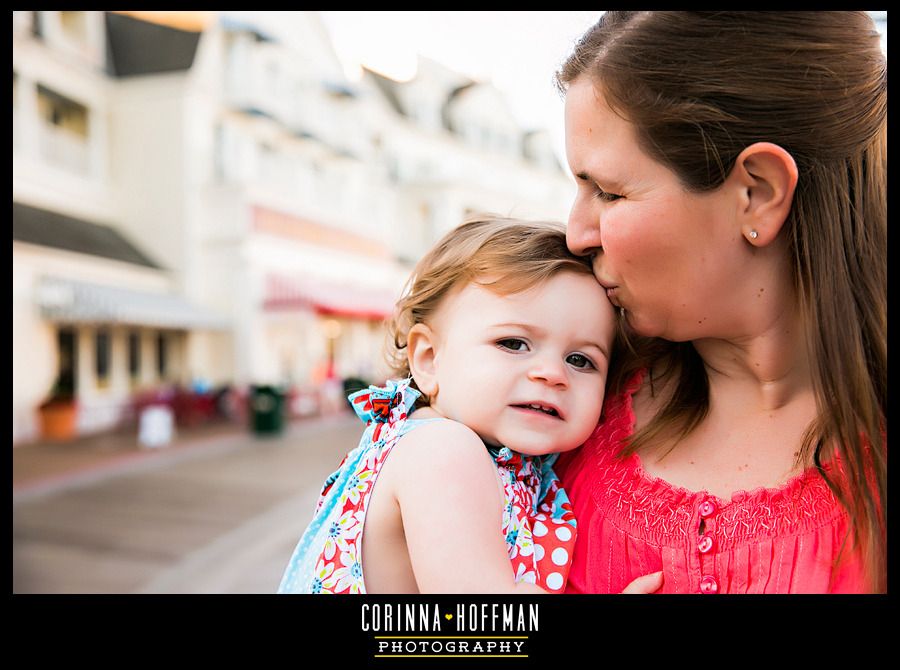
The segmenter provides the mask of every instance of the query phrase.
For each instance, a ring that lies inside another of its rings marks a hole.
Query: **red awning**
[[[320,314],[372,320],[381,320],[391,316],[397,297],[393,291],[385,289],[334,284],[274,275],[270,275],[266,281],[266,289],[263,307],[268,311],[310,310]]]

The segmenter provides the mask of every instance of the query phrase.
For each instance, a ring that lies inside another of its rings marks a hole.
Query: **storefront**
[[[392,291],[319,281],[308,278],[271,274],[267,277],[263,308],[266,324],[266,335],[274,355],[279,358],[283,378],[301,386],[318,385],[331,378],[379,381],[387,374],[383,361],[383,348],[386,334],[385,322],[391,315],[396,298]]]
[[[135,395],[151,389],[174,385],[187,386],[198,371],[191,369],[190,346],[194,333],[222,330],[228,326],[224,320],[176,295],[150,292],[56,277],[43,276],[36,285],[35,302],[45,322],[55,333],[51,358],[57,361],[54,381],[50,395],[58,400],[70,399],[78,407],[77,432],[82,433],[108,429],[126,419]]]

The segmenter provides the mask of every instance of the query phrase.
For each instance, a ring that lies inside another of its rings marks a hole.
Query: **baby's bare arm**
[[[394,493],[399,506],[411,562],[419,590],[423,593],[515,593],[544,594],[543,590],[535,585],[515,582],[504,539],[500,533],[502,498],[495,465],[480,438],[464,425],[449,421],[441,421],[422,426],[403,437],[394,448],[391,458],[394,471]]]

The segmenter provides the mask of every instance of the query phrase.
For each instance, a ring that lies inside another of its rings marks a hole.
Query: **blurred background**
[[[383,70],[405,68],[404,81],[340,58],[321,14],[314,12],[13,12],[13,124],[14,354],[13,443],[26,443],[40,436],[40,404],[56,399],[77,400],[76,434],[102,431],[136,418],[141,407],[165,394],[188,394],[183,403],[220,414],[240,406],[251,385],[276,385],[289,394],[288,412],[301,416],[320,411],[322,384],[331,379],[383,380],[381,327],[416,259],[439,237],[475,211],[564,220],[573,188],[548,128],[523,127],[492,81],[475,79],[407,49],[381,61]],[[360,48],[351,31],[376,18],[331,11],[332,30]],[[550,81],[556,64],[548,61],[539,75],[561,124],[562,104]],[[467,51],[467,35],[452,35],[458,51]],[[399,17],[381,17],[397,28]]]
[[[383,325],[414,263],[433,242],[472,213],[488,213],[565,221],[574,190],[562,148],[562,101],[551,83],[554,71],[600,12],[165,12],[13,11],[13,342],[14,592],[271,592],[312,509],[317,485],[357,441],[360,428],[344,400],[348,391],[384,381]],[[195,579],[235,547],[264,547],[220,581]],[[872,12],[887,50],[887,12]],[[216,466],[226,475],[199,486]]]

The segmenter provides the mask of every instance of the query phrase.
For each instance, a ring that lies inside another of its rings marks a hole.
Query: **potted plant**
[[[76,435],[77,421],[77,403],[72,386],[58,380],[45,401],[41,403],[38,409],[40,419],[41,435],[44,439],[57,440],[70,440]]]

